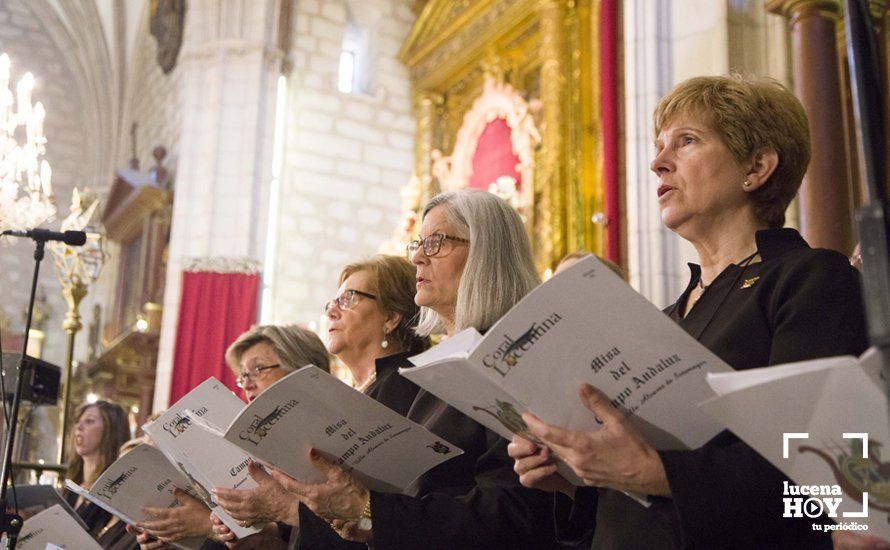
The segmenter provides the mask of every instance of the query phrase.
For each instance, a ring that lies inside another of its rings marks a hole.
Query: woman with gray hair
[[[404,495],[370,491],[346,470],[333,465],[314,451],[309,457],[328,480],[321,484],[305,484],[274,471],[273,475],[305,504],[307,510],[328,522],[343,539],[364,543],[372,541],[374,549],[450,548],[548,548],[557,546],[550,518],[553,502],[546,493],[521,487],[506,451],[506,441],[429,393],[419,390],[406,415],[437,435],[463,449],[465,453],[423,474]],[[519,215],[503,200],[483,191],[467,190],[437,195],[424,209],[420,238],[408,244],[409,259],[417,266],[415,302],[421,307],[418,333],[424,335],[442,331],[449,337],[470,326],[484,332],[540,282],[533,264],[528,236]],[[301,531],[299,548],[327,548],[320,535]]]

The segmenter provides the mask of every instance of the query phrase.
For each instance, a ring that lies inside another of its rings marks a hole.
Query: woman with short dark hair
[[[859,276],[843,255],[834,251],[810,248],[797,231],[782,227],[786,209],[799,188],[811,154],[805,109],[790,91],[771,79],[736,76],[695,77],[680,84],[660,101],[654,115],[656,154],[650,167],[658,178],[657,197],[664,225],[695,246],[701,264],[692,264],[688,287],[666,313],[689,333],[737,371],[835,355],[860,355],[867,345]],[[551,489],[568,489],[556,478],[553,454],[565,461],[587,484],[614,490],[578,489],[575,507],[587,506],[586,518],[595,523],[594,548],[830,548],[830,534],[812,530],[811,521],[783,517],[782,488],[786,476],[727,430],[696,450],[655,451],[597,389],[585,384],[581,399],[604,424],[599,432],[578,432],[547,425],[528,416],[529,429],[547,445],[540,447],[517,436],[509,448],[524,484]],[[621,491],[632,491],[653,496],[649,509],[629,500]]]

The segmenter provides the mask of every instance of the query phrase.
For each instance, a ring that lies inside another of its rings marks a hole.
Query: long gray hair
[[[442,193],[432,198],[423,210],[423,219],[435,207],[444,206],[446,219],[470,240],[468,257],[461,275],[455,309],[454,330],[459,331],[471,327],[483,332],[489,328],[520,300],[541,282],[535,269],[529,239],[522,221],[517,212],[502,199],[488,192],[472,189],[459,191]],[[416,331],[421,337],[444,331],[444,326],[438,314],[426,307],[422,307]]]

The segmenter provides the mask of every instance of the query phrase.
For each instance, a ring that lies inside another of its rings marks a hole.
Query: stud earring
[[[747,188],[751,186],[751,182],[749,180],[745,180],[743,184],[744,187]]]

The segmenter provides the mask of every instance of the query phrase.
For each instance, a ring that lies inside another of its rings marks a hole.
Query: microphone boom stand
[[[890,204],[887,199],[886,137],[884,133],[885,102],[881,96],[882,80],[874,26],[866,0],[846,0],[844,7],[849,71],[859,150],[860,176],[868,192],[869,201],[856,212],[860,238],[863,273],[863,290],[870,341],[881,357],[886,395],[890,401],[890,248],[888,244],[890,240]]]
[[[46,241],[40,238],[35,238],[36,244],[34,255],[35,264],[32,280],[22,353],[18,360],[16,386],[13,396],[11,412],[7,422],[8,426],[0,475],[0,521],[0,533],[6,534],[6,548],[14,550],[23,522],[22,516],[8,512],[7,490],[11,475],[12,455],[17,425],[18,416],[24,385],[26,370],[30,367],[29,362],[24,360],[26,354],[34,306],[40,263],[44,259]],[[64,441],[59,444],[64,446]]]

